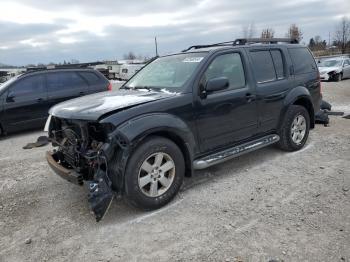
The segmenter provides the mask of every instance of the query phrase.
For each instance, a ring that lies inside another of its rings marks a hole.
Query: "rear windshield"
[[[314,58],[311,53],[307,48],[299,47],[301,48],[291,48],[289,49],[289,53],[293,63],[294,71],[295,75],[302,74],[313,72],[317,70],[316,62],[315,62]]]

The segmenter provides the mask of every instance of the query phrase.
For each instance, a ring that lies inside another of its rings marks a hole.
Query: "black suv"
[[[12,132],[32,128],[43,127],[47,118],[49,109],[54,105],[63,101],[88,94],[104,91],[111,89],[110,83],[102,74],[95,70],[89,69],[57,69],[53,70],[45,70],[34,72],[29,72],[11,79],[0,86],[0,135],[6,132]]]
[[[124,85],[120,91],[92,95],[63,103],[52,108],[47,123],[47,128],[52,144],[58,149],[47,153],[47,160],[52,169],[63,178],[80,185],[86,180],[90,191],[89,201],[98,221],[103,217],[115,194],[124,195],[133,204],[144,209],[155,209],[167,204],[179,191],[185,175],[190,176],[193,170],[202,169],[254,150],[276,143],[284,150],[293,151],[301,149],[306,142],[310,128],[314,127],[314,112],[318,111],[321,98],[320,81],[318,70],[311,52],[304,46],[296,44],[279,44],[283,39],[270,39],[270,44],[249,44],[258,40],[241,40],[205,46],[194,46],[181,53],[158,58],[147,65]]]

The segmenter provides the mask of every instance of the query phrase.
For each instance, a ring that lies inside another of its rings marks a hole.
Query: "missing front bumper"
[[[68,169],[64,167],[58,163],[58,158],[57,153],[47,152],[46,153],[46,158],[49,165],[54,172],[62,178],[74,184],[79,185],[83,185],[83,179],[82,175],[71,169]]]
[[[111,188],[111,182],[107,175],[103,170],[98,169],[95,174],[93,180],[90,181],[86,181],[89,190],[88,199],[89,204],[92,212],[95,216],[97,223],[101,220],[107,212],[112,202],[114,197],[114,193]],[[74,184],[79,185],[83,185],[83,176],[71,169],[67,169],[58,163],[59,159],[57,153],[47,152],[46,154],[46,158],[49,165],[54,172],[62,178]]]

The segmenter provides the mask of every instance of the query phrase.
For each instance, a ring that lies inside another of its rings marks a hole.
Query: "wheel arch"
[[[298,86],[294,88],[286,95],[286,96],[284,100],[283,108],[281,112],[278,127],[279,130],[281,126],[286,113],[290,105],[299,105],[304,107],[308,111],[310,118],[310,127],[311,129],[315,127],[315,115],[314,108],[311,95],[309,91],[306,87],[302,86]]]
[[[191,130],[183,120],[173,115],[165,113],[155,113],[139,117],[126,122],[117,128],[117,136],[122,137],[126,142],[128,150],[128,158],[132,155],[133,151],[143,142],[147,139],[153,136],[157,136],[167,138],[176,144],[182,152],[185,162],[186,176],[192,176],[194,153],[194,149],[196,145],[194,136]]]

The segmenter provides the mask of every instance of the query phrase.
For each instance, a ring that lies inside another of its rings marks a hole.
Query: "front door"
[[[255,90],[249,83],[245,70],[247,64],[244,53],[238,51],[236,52],[227,52],[219,54],[212,59],[205,71],[201,77],[199,85],[199,89],[203,89],[208,80],[220,77],[226,77],[229,81],[229,87],[225,90],[209,93],[204,97],[195,92],[195,113],[198,139],[200,148],[203,153],[221,148],[238,143],[256,134],[257,130],[257,110],[255,98]]]
[[[4,104],[4,122],[8,131],[11,131],[36,127],[44,123],[47,116],[47,111],[48,107],[47,100],[47,91],[44,82],[44,77],[39,73],[38,75],[28,76],[20,79],[12,84],[8,89]]]

